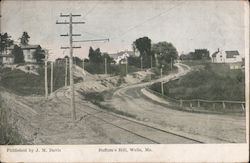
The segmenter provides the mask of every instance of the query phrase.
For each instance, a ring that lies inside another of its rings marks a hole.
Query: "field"
[[[245,101],[245,76],[243,71],[239,70],[230,70],[227,64],[216,64],[208,63],[202,64],[197,64],[189,63],[193,64],[193,68],[198,67],[200,68],[194,70],[194,71],[189,73],[180,79],[171,81],[165,84],[164,85],[164,89],[165,95],[178,99],[196,99],[217,100],[224,100]],[[153,85],[150,88],[160,93],[160,85],[161,84],[157,83]]]
[[[0,82],[0,86],[2,86],[15,93],[19,95],[44,95],[45,91],[44,66],[40,65],[36,70],[36,72],[40,75],[36,75],[31,73],[26,73],[18,69],[11,70],[10,68],[4,68],[0,69],[0,78],[1,78]],[[59,64],[54,66],[54,82],[53,80],[54,86],[53,85],[55,91],[59,88],[64,86],[65,82],[65,69],[64,65],[59,65]],[[50,79],[51,79],[50,75],[51,70],[49,65],[48,68],[48,87],[50,91]],[[75,78],[75,82],[76,82],[80,79],[79,78]]]

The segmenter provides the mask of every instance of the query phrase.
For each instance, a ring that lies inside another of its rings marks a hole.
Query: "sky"
[[[242,1],[163,1],[160,0],[156,1],[82,1],[54,1],[10,0],[12,1],[3,0],[1,3],[1,32],[7,32],[14,40],[19,41],[18,38],[22,35],[23,31],[27,31],[30,36],[30,44],[40,44],[42,47],[50,50],[50,59],[54,59],[69,54],[69,50],[63,50],[59,48],[62,46],[69,46],[69,37],[60,37],[60,34],[65,34],[69,33],[69,25],[57,25],[55,21],[68,21],[68,18],[59,17],[60,13],[67,14],[71,13],[76,14],[81,14],[81,17],[74,17],[72,21],[84,21],[86,24],[81,24],[73,25],[73,33],[83,35],[72,38],[75,40],[103,39],[108,38],[110,41],[74,43],[75,46],[80,46],[83,48],[74,50],[74,55],[83,58],[88,56],[89,47],[100,48],[102,52],[114,53],[125,50],[132,50],[132,43],[138,38],[146,36],[150,38],[153,43],[164,41],[170,42],[176,47],[179,54],[187,53],[195,49],[204,48],[208,49],[211,53],[215,52],[219,47],[222,50],[238,50],[242,56],[244,56],[245,42],[245,21],[244,17],[246,2]]]

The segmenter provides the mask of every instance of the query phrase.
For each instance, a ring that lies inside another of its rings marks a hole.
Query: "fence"
[[[245,111],[245,102],[243,101],[235,101],[221,100],[217,100],[211,101],[213,100],[195,99],[186,100],[182,99],[177,99],[163,95],[147,87],[146,86],[146,90],[158,96],[159,97],[166,99],[169,103],[170,105],[175,106],[183,110],[195,111],[202,112],[237,112],[244,113]]]

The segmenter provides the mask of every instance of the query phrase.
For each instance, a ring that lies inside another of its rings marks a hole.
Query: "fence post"
[[[224,110],[226,107],[224,100],[222,103],[223,107]]]
[[[197,106],[200,107],[200,101],[198,99],[198,103]]]
[[[242,110],[244,111],[245,109],[244,105],[245,104],[241,103]]]
[[[180,106],[182,107],[183,106],[183,102],[181,98],[180,100]]]
[[[213,103],[213,109],[215,109],[215,103]]]
[[[190,102],[190,108],[192,108],[192,102]]]

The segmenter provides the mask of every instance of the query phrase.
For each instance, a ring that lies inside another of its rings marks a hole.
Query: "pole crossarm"
[[[60,17],[69,17],[71,15],[69,14],[64,14],[60,13]],[[78,17],[76,16],[80,17],[82,15],[80,14],[71,14],[72,17]]]
[[[72,42],[88,42],[101,41],[109,41],[109,39],[95,39],[91,40],[77,40]]]
[[[81,34],[72,34],[72,36],[81,36]],[[69,36],[69,34],[62,34],[59,36]]]
[[[70,49],[70,47],[61,47],[61,49]],[[73,46],[75,47],[71,47],[74,48],[81,48],[81,46]]]
[[[62,22],[56,21],[56,24],[69,24],[71,23],[66,21],[64,22]],[[71,24],[85,24],[85,22],[72,22]]]

